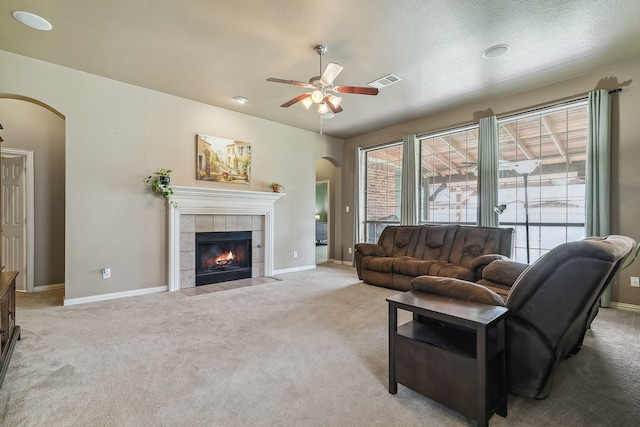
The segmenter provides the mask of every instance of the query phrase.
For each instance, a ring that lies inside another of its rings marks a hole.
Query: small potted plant
[[[170,183],[170,173],[173,171],[169,169],[160,169],[153,175],[148,176],[144,181],[146,184],[151,186],[152,191],[159,194],[168,200],[170,195],[174,195],[174,190]],[[172,206],[177,207],[176,202],[172,201],[168,201]]]
[[[270,184],[270,188],[271,186],[273,192],[278,193],[282,191],[286,191],[284,187],[281,183],[277,182],[273,182]]]

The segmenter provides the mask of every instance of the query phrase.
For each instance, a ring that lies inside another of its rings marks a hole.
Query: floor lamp
[[[526,247],[527,260],[527,264],[530,264],[530,231],[529,220],[528,197],[528,176],[537,168],[541,161],[533,159],[535,160],[528,160],[518,161],[510,163],[510,168],[523,177],[524,189],[524,202],[517,200],[494,207],[494,211],[499,214],[503,212],[508,204],[516,202],[521,202],[524,204],[525,214]]]

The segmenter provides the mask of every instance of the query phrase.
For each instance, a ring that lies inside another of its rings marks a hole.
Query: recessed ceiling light
[[[47,31],[52,29],[52,25],[45,19],[39,16],[29,12],[23,11],[14,11],[12,14],[15,19],[24,24],[34,29],[40,30]]]
[[[248,102],[248,99],[245,97],[241,96],[238,96],[234,97],[234,99],[235,101],[241,104],[244,104]]]
[[[510,49],[510,46],[506,44],[500,44],[491,47],[485,50],[482,55],[485,59],[494,59],[504,55],[508,53]]]

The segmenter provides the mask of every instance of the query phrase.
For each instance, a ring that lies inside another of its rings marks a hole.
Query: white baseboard
[[[630,304],[611,301],[610,306],[614,308],[626,309],[627,310],[640,311],[640,305]]]
[[[92,302],[102,301],[133,296],[162,292],[166,292],[168,290],[168,286],[156,286],[158,287],[145,288],[127,291],[116,292],[112,293],[84,297],[72,298],[69,299],[65,298],[63,305],[66,306],[74,305]]]
[[[330,263],[342,265],[352,266],[353,264],[354,263],[350,260],[343,260],[329,259],[328,262]]]
[[[315,265],[310,265],[292,268],[286,269],[275,270],[273,271],[273,275],[289,273],[302,271],[315,269],[317,265],[313,264]]]
[[[63,283],[58,283],[60,284],[55,284],[38,286],[34,286],[33,292],[40,292],[52,290],[57,289],[64,288],[65,284]]]

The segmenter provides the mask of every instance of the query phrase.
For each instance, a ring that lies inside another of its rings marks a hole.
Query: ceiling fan
[[[336,95],[346,93],[353,94],[378,95],[378,89],[370,87],[349,86],[333,85],[334,80],[344,68],[340,65],[335,63],[329,63],[323,73],[322,70],[322,57],[327,51],[327,45],[318,45],[314,48],[320,57],[320,68],[321,76],[316,76],[311,78],[308,83],[294,80],[287,80],[275,78],[267,78],[267,81],[272,82],[294,85],[306,88],[310,91],[299,95],[282,104],[281,107],[288,107],[300,101],[307,110],[314,104],[318,104],[318,112],[322,115],[329,113],[329,109],[334,113],[338,113],[343,111],[341,105],[342,98]]]

